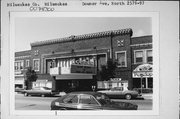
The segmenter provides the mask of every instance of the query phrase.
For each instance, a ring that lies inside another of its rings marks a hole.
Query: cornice
[[[91,38],[95,38],[108,36],[115,35],[125,35],[130,34],[128,35],[132,36],[132,32],[133,33],[131,28],[129,28],[125,29],[115,30],[100,32],[88,34],[79,35],[75,36],[73,35],[69,37],[55,39],[43,41],[40,41],[31,43],[31,47],[35,46],[39,46],[43,45],[52,44],[59,43],[68,42],[80,40],[85,40]]]

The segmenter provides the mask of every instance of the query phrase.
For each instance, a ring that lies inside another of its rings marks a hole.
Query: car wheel
[[[125,97],[128,101],[129,100],[133,97],[129,94],[126,94]]]
[[[24,96],[28,96],[28,94],[26,93],[24,93]]]

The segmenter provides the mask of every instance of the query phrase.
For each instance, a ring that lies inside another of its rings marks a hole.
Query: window
[[[64,65],[65,61],[63,59],[62,63],[62,67],[64,67]]]
[[[116,56],[118,67],[126,67],[127,66],[126,57],[126,52],[124,51],[120,52],[118,52],[117,51]]]
[[[152,63],[153,60],[152,55],[152,50],[148,50],[146,51],[147,55],[147,63]]]
[[[78,99],[77,95],[70,95],[66,97],[63,101],[65,103],[78,103]]]
[[[27,60],[26,61],[26,67],[29,67],[29,62],[31,61]]]
[[[143,63],[143,51],[135,51],[135,63]]]
[[[18,71],[23,69],[24,65],[23,61],[15,61],[15,66],[14,64],[15,71]]]
[[[152,63],[153,61],[152,50],[150,49],[143,49],[145,50],[140,50],[134,51],[134,62],[135,64],[142,63]]]
[[[98,105],[97,101],[91,96],[89,95],[81,95],[80,98],[80,102],[79,103],[83,104],[87,104]]]
[[[35,71],[39,71],[40,64],[39,59],[34,59],[33,62],[33,67]]]
[[[63,61],[65,62],[65,65],[63,66],[67,67],[67,60]]]

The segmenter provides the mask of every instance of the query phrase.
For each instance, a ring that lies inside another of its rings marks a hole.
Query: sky
[[[48,17],[33,17],[27,18],[23,17],[25,18],[16,18],[15,21],[15,52],[29,50],[31,49],[30,43],[36,42],[37,41],[41,41],[55,39],[59,38],[68,37],[72,35],[80,35],[105,31],[122,29],[131,28],[132,28],[133,32],[133,36],[131,37],[135,37],[147,35],[152,35],[152,22],[150,17],[97,17],[71,17],[65,18],[67,17],[52,17],[54,18]]]

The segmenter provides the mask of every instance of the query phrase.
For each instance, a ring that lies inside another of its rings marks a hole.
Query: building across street
[[[152,35],[135,37],[132,37],[133,31],[130,27],[126,29],[122,29],[88,34],[84,34],[75,36],[73,35],[68,37],[36,42],[31,43],[31,50],[23,51],[15,53],[15,88],[25,88],[26,72],[28,67],[32,67],[32,69],[36,72],[38,77],[36,81],[34,81],[32,87],[48,87],[53,89],[51,90],[62,91],[91,91],[94,89],[98,90],[102,89],[106,89],[116,87],[123,87],[129,89],[133,89],[135,88],[152,90],[153,86],[153,73],[152,64],[153,60],[152,51]],[[100,72],[102,72],[102,66],[107,66],[107,62],[111,59],[112,62],[116,62],[116,68],[113,77],[108,80],[104,80]]]

